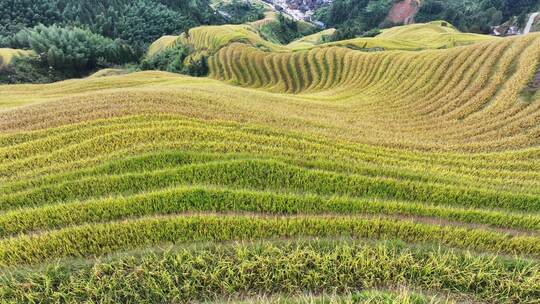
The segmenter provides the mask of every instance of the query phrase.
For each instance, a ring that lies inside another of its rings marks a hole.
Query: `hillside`
[[[333,36],[333,40],[340,40],[349,39],[361,36],[368,36],[379,28],[383,29],[398,25],[417,23],[427,23],[439,20],[444,20],[452,24],[461,31],[483,34],[489,34],[494,33],[493,28],[502,25],[504,29],[509,23],[517,28],[509,32],[509,34],[523,33],[529,15],[540,10],[540,5],[539,1],[523,0],[480,0],[476,1],[466,0],[450,0],[446,1],[436,0],[382,0],[378,1],[362,0],[351,1],[347,0],[333,0],[329,5],[321,7],[315,14],[316,19],[323,22],[328,28],[336,28],[337,32]]]
[[[449,48],[471,44],[478,42],[493,40],[497,38],[492,36],[469,33],[463,33],[458,30],[452,25],[444,21],[435,21],[428,23],[420,23],[403,26],[398,26],[383,30],[380,34],[374,37],[362,38],[357,38],[328,43],[328,45],[335,46],[342,46],[354,49],[395,50],[409,50],[414,51],[428,49],[436,49]]]
[[[150,48],[150,57],[181,43],[208,57],[209,78],[196,78],[149,70],[120,76],[112,69],[89,78],[42,85],[0,85],[0,299],[15,303],[33,302],[172,303],[220,301],[256,302],[268,299],[302,303],[333,297],[342,300],[435,303],[536,303],[540,295],[540,94],[532,85],[540,60],[540,34],[508,38],[496,38],[460,33],[449,25],[438,22],[385,30],[373,41],[388,51],[366,52],[364,47],[319,43],[317,35],[283,46],[262,39],[255,24],[195,27],[182,35],[162,38]]]
[[[0,47],[17,47],[17,43],[12,40],[13,36],[22,30],[41,25],[49,26],[54,25],[65,27],[77,26],[90,30],[94,33],[115,39],[121,39],[127,42],[138,52],[142,52],[149,43],[166,34],[177,34],[188,28],[202,24],[221,23],[222,20],[217,17],[210,5],[210,0],[173,1],[169,0],[141,0],[137,1],[123,0],[89,0],[85,1],[71,0],[14,0],[0,2]]]
[[[174,48],[180,45],[187,45],[197,53],[212,56],[223,48],[235,43],[245,44],[266,52],[287,52],[305,50],[317,48],[337,46],[351,49],[368,51],[373,50],[416,50],[450,48],[485,41],[498,39],[498,37],[460,32],[451,25],[442,21],[436,21],[431,23],[400,26],[387,29],[377,36],[369,38],[358,38],[333,42],[325,42],[325,38],[334,33],[335,29],[324,30],[311,35],[305,36],[285,45],[271,42],[263,38],[258,28],[259,22],[238,25],[208,26],[197,27],[179,36],[163,36],[150,45],[147,57],[152,57],[169,48]],[[272,20],[267,22],[276,22]]]
[[[213,64],[217,55],[221,56],[219,60],[229,60],[237,61],[236,55],[223,55],[224,49],[234,44],[252,47],[243,49],[246,55],[252,51],[257,51],[263,56],[269,58],[281,53],[303,52],[330,47],[338,47],[351,50],[359,50],[365,52],[378,52],[388,50],[401,50],[416,51],[430,49],[444,49],[498,39],[498,37],[468,33],[462,33],[443,20],[429,23],[408,25],[387,29],[375,37],[351,39],[333,42],[327,42],[329,36],[337,31],[333,29],[324,30],[310,35],[304,36],[289,43],[285,44],[270,41],[264,38],[264,33],[260,29],[267,26],[258,22],[237,25],[207,26],[193,28],[179,36],[164,36],[151,44],[142,64],[144,70],[156,69],[171,72],[181,72],[187,69],[192,69],[203,72],[194,75],[209,75],[213,73],[220,73]],[[273,28],[280,27],[280,22],[271,15],[264,19],[267,24],[273,24]],[[183,70],[179,71],[178,65],[183,66]],[[195,73],[186,73],[192,75]]]

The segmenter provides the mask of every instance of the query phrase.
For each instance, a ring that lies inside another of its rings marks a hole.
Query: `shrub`
[[[165,34],[178,34],[189,28],[197,25],[197,22],[188,18],[180,12],[173,10],[162,4],[157,4],[146,1],[136,1],[128,5],[116,24],[117,37],[121,38],[134,48],[139,56],[145,52],[149,44]]]
[[[362,34],[362,37],[374,37],[380,34],[381,32],[382,31],[378,28],[374,28],[372,29],[367,31]]]
[[[67,78],[67,75],[59,71],[50,68],[37,57],[21,57],[19,58],[15,58],[12,63],[0,70],[0,84],[38,83],[47,83],[62,80]]]
[[[194,56],[193,49],[188,46],[180,44],[173,47],[167,48],[160,52],[154,55],[144,59],[141,63],[141,70],[158,70],[190,75],[199,77],[208,75],[208,65],[206,56],[198,54],[200,56]]]
[[[330,27],[336,27],[337,31],[332,39],[333,41],[353,38],[360,35],[364,32],[380,26],[385,19],[390,8],[394,2],[393,0],[376,1],[362,0],[357,1],[337,0],[330,5],[319,10],[316,15]]]

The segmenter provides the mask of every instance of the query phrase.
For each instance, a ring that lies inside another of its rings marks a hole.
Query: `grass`
[[[210,78],[195,78],[160,72],[143,72],[66,81],[52,84],[0,86],[0,300],[11,303],[101,302],[164,303],[247,301],[293,303],[538,303],[540,246],[540,100],[521,101],[521,93],[535,72],[540,56],[540,36],[535,34],[439,49],[434,45],[418,52],[398,50],[370,53],[344,47],[317,45],[317,35],[294,43],[315,45],[301,50],[261,41],[253,25],[193,28],[185,39],[210,56]],[[437,32],[442,36],[461,35],[451,28],[435,24],[384,30],[385,39],[419,40],[418,31]],[[163,39],[161,48],[179,40]]]
[[[497,39],[491,36],[469,33],[462,33],[450,24],[444,21],[435,21],[430,23],[420,24],[415,24],[390,28],[391,29],[386,29],[379,35],[375,38],[392,39],[414,42],[424,45],[424,48],[448,48],[457,46],[466,45],[473,43]]]
[[[442,51],[402,52],[393,53],[394,64],[383,69],[388,62],[388,52],[369,53],[359,52],[337,47],[318,48],[296,52],[282,53],[265,52],[243,43],[234,43],[222,49],[210,59],[210,73],[211,77],[251,87],[263,88],[273,91],[280,92],[284,90],[290,93],[308,93],[322,90],[335,89],[332,93],[336,98],[344,99],[340,93],[357,96],[357,91],[368,89],[376,94],[376,90],[397,81],[404,81],[395,84],[405,85],[409,77],[418,72],[414,67],[422,67],[427,63],[438,59],[447,60],[452,60],[451,65],[446,66],[448,72],[447,78],[451,77],[454,68],[458,70],[469,66],[462,64],[461,60],[479,59],[475,64],[476,71],[468,69],[467,73],[476,73],[477,90],[483,90],[487,94],[495,94],[497,89],[485,85],[495,61],[499,58],[503,58],[497,67],[501,70],[507,70],[512,68],[513,59],[526,58],[518,53],[514,53],[517,48],[508,48],[512,42],[511,38],[503,41],[496,40],[476,44],[472,46]],[[359,79],[359,77],[374,66],[387,73],[371,75],[376,79]],[[438,70],[431,70],[425,74],[434,77],[441,77]],[[294,60],[302,62],[302,66],[288,67],[283,62],[293,64]],[[502,56],[486,59],[490,51]],[[237,60],[239,55],[250,57],[248,61]],[[247,67],[245,62],[257,62],[256,67]],[[528,44],[530,37],[526,39],[519,39],[518,43]],[[372,87],[366,86],[383,79],[385,80]],[[441,86],[441,82],[432,79],[425,82],[436,83]],[[492,83],[493,86],[501,85],[502,79],[498,79],[499,83]],[[475,53],[474,57],[465,57],[470,53]],[[321,78],[308,77],[315,74]],[[452,80],[442,78],[445,83]],[[361,66],[359,62],[368,62]],[[269,72],[277,71],[278,75]],[[533,54],[530,59],[535,60]],[[330,61],[321,61],[323,58]],[[416,83],[410,83],[411,87]]]
[[[532,236],[514,236],[507,234],[476,229],[466,229],[449,226],[443,227],[434,225],[375,218],[310,216],[274,217],[243,216],[239,214],[223,215],[202,214],[165,217],[144,217],[134,220],[63,228],[53,232],[27,236],[19,236],[0,241],[0,265],[5,266],[24,264],[32,264],[63,257],[89,257],[93,255],[101,255],[146,246],[154,246],[164,243],[187,243],[195,241],[210,241],[249,240],[282,237],[350,237],[374,239],[393,239],[416,243],[436,243],[450,247],[516,255],[522,254],[537,258],[540,254],[539,238]]]

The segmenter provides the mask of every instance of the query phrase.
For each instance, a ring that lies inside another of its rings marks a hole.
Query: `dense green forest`
[[[335,41],[353,38],[359,36],[369,36],[377,32],[377,28],[385,26],[384,22],[388,12],[395,0],[381,0],[377,1],[369,0],[336,0],[330,5],[319,9],[316,13],[316,17],[325,23],[329,27],[333,27],[338,30],[329,39]]]
[[[34,50],[46,62],[48,66],[55,69],[69,72],[76,76],[78,71],[82,71],[93,70],[99,66],[99,60],[104,65],[115,63],[126,63],[137,59],[130,46],[119,40],[113,40],[94,33],[88,30],[77,28],[68,29],[54,25],[49,27],[42,25],[29,29],[23,30],[14,36],[14,40],[21,48]]]
[[[39,25],[32,28],[26,28],[20,31],[11,38],[11,44],[21,49],[33,50],[34,56],[17,58],[10,64],[2,69],[0,77],[0,83],[50,82],[70,78],[86,76],[90,72],[99,69],[138,61],[138,54],[128,43],[120,39],[113,39],[94,33],[87,29],[75,27],[63,27],[55,25],[47,26]]]
[[[540,2],[536,0],[424,0],[422,5],[415,19],[419,22],[427,22],[437,20],[446,20],[462,30],[468,32],[489,33],[491,26],[498,25],[516,16],[522,26],[525,21],[526,15],[540,9]],[[334,0],[331,4],[320,9],[315,15],[329,27],[334,27],[338,29],[330,40],[338,40],[362,36],[370,36],[379,27],[386,27],[394,25],[386,22],[385,18],[390,8],[395,1],[391,0]]]
[[[210,0],[87,0],[83,1],[75,0],[5,0],[0,2],[0,47],[14,46],[11,37],[26,28],[31,28],[37,25],[43,25],[74,26],[86,28],[96,34],[115,39],[122,39],[132,46],[137,53],[142,53],[148,44],[165,34],[177,34],[191,27],[203,24],[213,24],[223,22],[222,18],[210,6]]]

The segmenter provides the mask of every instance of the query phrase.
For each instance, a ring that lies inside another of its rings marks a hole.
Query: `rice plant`
[[[385,30],[376,40],[402,44],[393,51],[364,52],[350,41],[332,45],[318,44],[316,35],[286,46],[261,40],[255,24],[202,27],[176,37],[164,37],[149,50],[154,53],[181,41],[210,56],[210,78],[195,78],[154,71],[117,75],[116,71],[105,71],[90,78],[43,85],[0,86],[0,302],[18,303],[97,302],[104,303],[267,302],[276,303],[537,303],[540,296],[540,128],[540,100],[521,101],[521,92],[535,74],[540,57],[540,36],[536,34],[502,39],[491,39],[456,32],[437,23]],[[421,44],[423,50],[405,51]],[[428,36],[440,30],[438,38]]]

